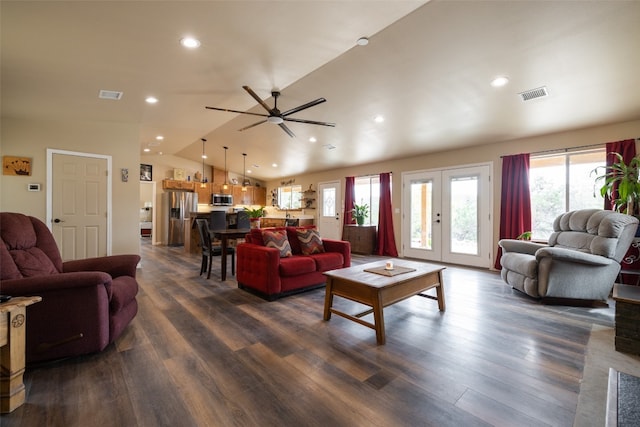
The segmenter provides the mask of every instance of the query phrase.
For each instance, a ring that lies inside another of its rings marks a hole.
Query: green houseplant
[[[262,206],[258,208],[245,208],[245,210],[248,214],[250,219],[251,224],[251,228],[260,228],[260,218],[264,216],[265,212],[265,208],[266,207]]]
[[[594,169],[592,173],[601,173],[595,180],[595,186],[600,185],[599,192],[603,197],[608,196],[614,204],[614,209],[619,212],[631,215],[635,215],[640,201],[640,184],[639,177],[640,159],[637,155],[626,165],[621,154],[617,153],[613,153],[618,160],[608,167],[600,166]],[[617,186],[617,197],[615,190]]]
[[[368,217],[369,213],[369,208],[367,204],[365,204],[359,205],[354,203],[354,207],[352,210],[352,214],[354,218],[356,221],[357,225],[363,225],[366,218]]]

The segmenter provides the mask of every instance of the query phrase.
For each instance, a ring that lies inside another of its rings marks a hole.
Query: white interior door
[[[341,221],[343,206],[343,201],[341,195],[340,181],[332,181],[318,184],[318,220],[317,224],[320,235],[329,239],[333,239],[340,240],[342,227]]]
[[[110,167],[110,158],[104,156],[48,150],[48,179],[47,204],[48,208],[47,221],[60,251],[63,261],[110,255],[110,234],[108,209],[110,205],[110,182],[108,174]]]
[[[443,170],[415,172],[403,174],[403,203],[404,211],[402,231],[403,239],[403,255],[427,260],[489,268],[491,264],[492,250],[492,226],[490,214],[491,203],[490,164]]]

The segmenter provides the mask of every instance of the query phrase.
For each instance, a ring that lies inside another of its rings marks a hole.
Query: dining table
[[[221,256],[221,280],[224,281],[226,280],[227,267],[227,261],[228,245],[229,239],[243,238],[250,232],[250,228],[243,228],[239,229],[235,228],[229,228],[225,229],[209,229],[210,235],[217,237],[221,240],[222,251]]]

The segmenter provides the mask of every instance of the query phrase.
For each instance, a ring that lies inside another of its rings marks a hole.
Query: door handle
[[[56,218],[52,221],[57,224],[58,223],[65,222],[65,221],[58,218]]]

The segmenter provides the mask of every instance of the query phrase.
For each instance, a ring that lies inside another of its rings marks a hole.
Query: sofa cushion
[[[303,256],[291,256],[293,257],[281,258],[279,268],[279,274],[283,277],[287,277],[300,275],[305,274],[312,273],[316,271],[316,262],[311,257]]]
[[[344,267],[344,258],[342,254],[338,252],[325,252],[311,255],[310,257],[315,261],[317,271],[323,272],[340,268]]]
[[[317,230],[313,229],[297,229],[297,239],[299,242],[302,255],[310,255],[325,252],[322,240]]]
[[[264,246],[268,247],[272,247],[278,249],[282,258],[291,256],[292,252],[287,235],[286,231],[276,230],[263,230],[262,234]]]
[[[527,254],[509,252],[504,254],[503,254],[500,261],[503,269],[518,273],[523,276],[536,279],[538,270],[538,264],[535,256]]]

